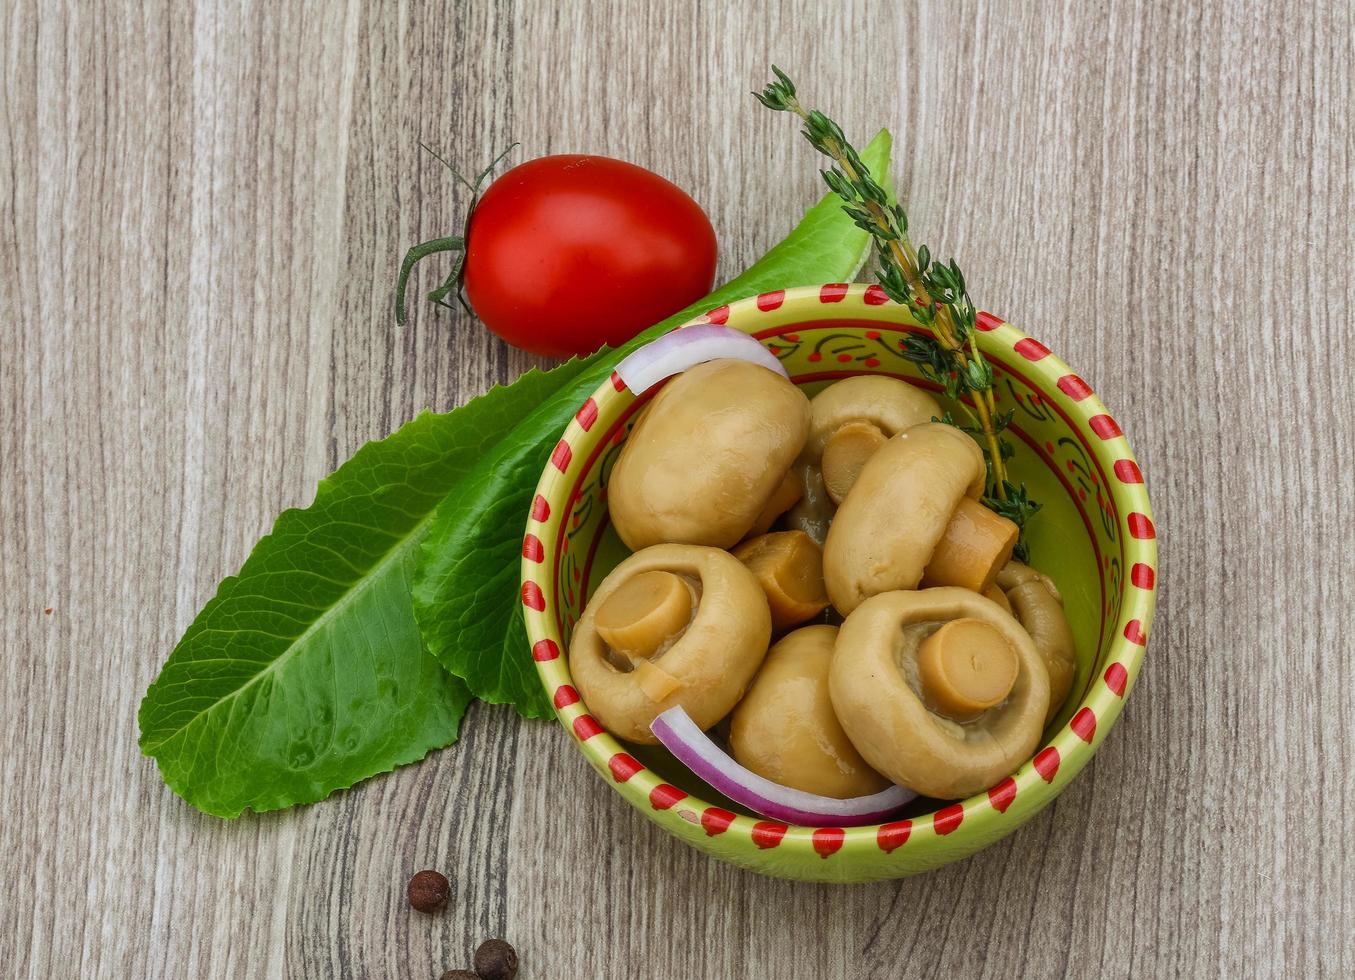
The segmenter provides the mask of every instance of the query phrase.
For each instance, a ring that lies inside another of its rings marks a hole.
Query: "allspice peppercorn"
[[[411,878],[408,885],[408,899],[411,906],[418,911],[426,913],[436,912],[446,904],[450,895],[450,884],[447,878],[439,872],[430,869],[420,871]]]
[[[499,939],[490,939],[481,944],[474,954],[474,969],[480,980],[515,980],[518,968],[518,959],[515,949],[506,941]]]

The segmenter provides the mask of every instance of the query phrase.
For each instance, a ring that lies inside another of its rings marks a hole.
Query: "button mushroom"
[[[668,383],[653,400],[628,437],[610,477],[608,488],[609,513],[620,537],[633,551],[658,543],[688,543],[724,548],[732,547],[758,525],[762,531],[799,496],[794,481],[787,481],[788,470],[803,446],[809,430],[809,401],[791,382],[764,367],[737,360],[716,360],[689,369]]]
[[[889,437],[940,415],[940,407],[930,395],[896,378],[863,375],[844,379],[827,387],[810,401],[811,427],[809,438],[793,470],[800,483],[801,493],[787,513],[787,526],[807,533],[822,547],[838,504],[843,500],[865,462]]]
[[[718,549],[687,545],[655,545],[629,556],[606,577],[590,600],[572,635],[569,654],[571,674],[588,708],[615,736],[632,742],[655,743],[649,724],[663,711],[680,704],[702,730],[712,727],[735,706],[765,656],[772,632],[767,599],[752,572],[735,557]]]
[[[1048,577],[1021,563],[1012,560],[998,573],[995,586],[1001,589],[1012,613],[1030,635],[1045,662],[1050,677],[1050,701],[1046,723],[1058,712],[1070,690],[1076,670],[1076,654],[1075,643],[1058,590]]]
[[[762,535],[748,540],[734,549],[733,554],[751,570],[766,594],[771,613],[773,631],[778,632],[807,621],[824,610],[828,604],[823,577],[821,548],[803,531],[786,531]]]
[[[959,429],[943,423],[919,424],[892,438],[867,460],[835,517],[824,546],[824,572],[828,593],[835,607],[846,616],[868,597],[886,591],[915,589],[919,586],[955,585],[978,593],[989,587],[1010,556],[1019,532],[1015,524],[978,503],[985,481],[985,461],[976,443]]]
[[[996,604],[966,589],[948,587],[883,593],[863,601],[841,626],[829,674],[830,698],[841,725],[866,762],[889,779],[933,798],[954,799],[986,789],[1019,766],[1037,746],[1049,702],[1049,680],[1043,659],[1025,630]]]
[[[833,710],[828,688],[828,674],[838,630],[834,626],[816,625],[793,631],[773,646],[744,698],[733,711],[729,742],[732,753],[740,764],[771,781],[820,796],[847,799],[877,793],[888,787],[889,782],[869,767],[846,735]]]
[[[915,425],[927,422],[941,414],[940,406],[929,394],[901,380],[878,375],[860,375],[835,382],[810,401],[811,429],[802,458],[820,468],[826,490],[833,503],[840,505],[868,459],[892,437]]]

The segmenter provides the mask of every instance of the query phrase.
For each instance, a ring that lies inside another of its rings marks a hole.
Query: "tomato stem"
[[[409,249],[403,260],[397,283],[396,302],[396,321],[402,327],[407,321],[406,292],[409,278],[415,264],[422,259],[431,255],[451,251],[458,252],[458,258],[450,274],[442,284],[428,294],[428,298],[439,305],[451,307],[445,300],[447,293],[459,290],[461,269],[464,259],[465,242],[463,236],[448,236],[424,242]]]
[[[414,265],[425,257],[443,252],[458,252],[457,258],[450,273],[442,284],[427,294],[429,300],[448,309],[455,309],[445,298],[454,292],[461,306],[469,313],[474,314],[461,292],[466,246],[465,236],[446,236],[411,247],[405,255],[397,281],[396,304],[396,322],[403,327],[407,321],[406,296],[408,281]],[[494,169],[520,143],[512,142],[478,174],[473,183],[465,178],[442,156],[426,144],[419,142],[421,147],[445,166],[473,195],[463,225],[467,227],[478,200],[479,188]]]

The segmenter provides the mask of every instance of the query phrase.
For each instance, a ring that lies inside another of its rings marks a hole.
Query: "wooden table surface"
[[[8,0],[0,20],[0,541],[0,745],[0,975],[19,977],[436,977],[492,934],[519,945],[529,978],[1349,975],[1355,974],[1355,777],[1352,342],[1355,174],[1352,12],[1345,0],[1071,3],[788,4],[754,11],[723,3],[494,4],[66,3]],[[198,814],[171,793],[136,747],[136,704],[182,629],[283,507],[307,503],[320,476],[424,407],[451,408],[533,363],[466,319],[421,308],[409,330],[391,323],[392,278],[405,246],[456,229],[467,197],[416,142],[426,140],[469,169],[515,138],[520,158],[578,150],[622,156],[670,176],[702,202],[720,234],[722,278],[760,254],[820,192],[814,156],[790,123],[752,101],[774,60],[857,138],[888,124],[897,136],[896,174],[920,237],[961,258],[978,302],[1027,328],[1086,374],[1124,424],[1146,471],[1164,545],[1159,616],[1137,692],[1092,766],[1026,828],[971,859],[922,877],[863,887],[806,886],[765,879],[716,863],[661,834],[596,779],[558,727],[475,706],[455,747],[314,806],[226,822]],[[401,895],[407,874],[426,865],[449,870],[455,895],[444,917],[412,916]]]

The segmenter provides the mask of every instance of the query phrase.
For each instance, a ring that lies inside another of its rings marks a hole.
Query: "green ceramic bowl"
[[[561,724],[592,766],[625,801],[679,839],[724,860],[768,874],[806,880],[857,881],[904,876],[956,861],[1010,833],[1048,804],[1086,764],[1119,716],[1142,662],[1154,607],[1157,547],[1147,492],[1126,438],[1086,382],[1038,342],[991,315],[979,314],[979,343],[994,369],[999,409],[1016,411],[1010,430],[1017,451],[1010,468],[1044,506],[1029,528],[1033,565],[1052,576],[1063,595],[1081,656],[1072,691],[1032,759],[991,789],[962,801],[919,800],[888,824],[850,828],[806,828],[764,820],[714,793],[660,748],[623,745],[600,727],[572,685],[567,656],[568,639],[592,589],[626,553],[608,522],[607,476],[646,397],[636,398],[614,374],[577,410],[541,477],[525,534],[521,593],[534,657]],[[903,307],[888,301],[878,286],[834,284],[777,291],[712,310],[694,323],[726,323],[759,338],[810,396],[833,380],[864,372],[884,374],[935,390],[899,352],[902,338],[921,329]]]

